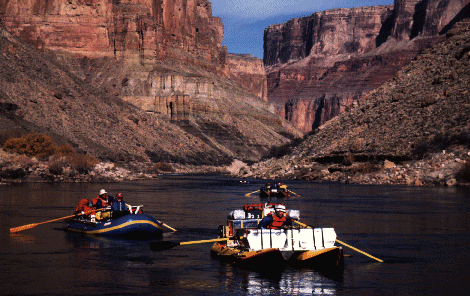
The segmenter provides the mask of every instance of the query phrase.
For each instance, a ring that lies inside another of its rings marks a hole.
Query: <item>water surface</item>
[[[209,257],[209,244],[179,246],[163,252],[151,252],[148,239],[140,241],[88,236],[63,232],[63,221],[44,224],[14,235],[9,235],[9,228],[71,215],[80,198],[94,198],[103,187],[112,195],[122,191],[125,201],[133,205],[143,204],[145,212],[177,229],[175,233],[165,233],[163,240],[188,241],[216,238],[218,225],[224,224],[228,213],[247,204],[263,202],[255,193],[246,198],[245,193],[256,191],[265,182],[250,180],[244,185],[238,180],[215,176],[168,176],[158,180],[101,184],[25,184],[0,187],[0,264],[2,268],[0,274],[0,295],[261,295],[467,295],[470,287],[470,257],[469,252],[470,192],[469,188],[446,188],[365,186],[300,182],[286,182],[295,194],[291,198],[282,200],[288,208],[301,210],[301,222],[317,227],[334,227],[339,239],[385,261],[380,263],[346,248],[345,268],[343,278],[330,278],[308,269],[300,270],[288,268],[278,275],[265,275],[223,264]]]

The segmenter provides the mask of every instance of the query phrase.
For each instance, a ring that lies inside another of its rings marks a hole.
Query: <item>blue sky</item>
[[[224,38],[222,44],[227,46],[230,53],[251,54],[256,57],[263,58],[263,39],[264,29],[272,24],[282,23],[290,19],[310,15],[318,11],[337,8],[347,8],[368,6],[393,4],[394,0],[360,0],[356,1],[334,0],[324,1],[326,0],[209,0],[212,4],[212,9],[213,15],[222,18],[224,25]]]

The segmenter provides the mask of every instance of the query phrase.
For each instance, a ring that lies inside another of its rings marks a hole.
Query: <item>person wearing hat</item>
[[[129,209],[123,199],[123,194],[120,192],[116,194],[114,202],[113,202],[111,207],[112,211],[112,217],[115,218],[123,216],[127,214],[129,214]]]
[[[286,225],[292,225],[292,219],[286,217],[286,209],[284,205],[280,204],[279,204],[275,206],[275,214],[269,214],[264,217],[261,221],[258,226],[258,228],[265,229],[279,229]]]
[[[94,208],[99,209],[107,207],[111,205],[112,203],[112,199],[109,198],[107,193],[105,189],[101,189],[98,197],[92,200],[93,206]]]

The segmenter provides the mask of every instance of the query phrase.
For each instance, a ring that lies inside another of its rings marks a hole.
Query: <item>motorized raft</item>
[[[274,212],[275,203],[265,203],[267,204],[245,205],[243,210],[235,210],[229,214],[226,225],[219,226],[221,238],[227,238],[223,241],[215,242],[210,249],[211,256],[225,262],[251,269],[273,271],[284,269],[286,264],[296,267],[309,268],[317,271],[332,272],[342,272],[344,265],[343,251],[341,247],[335,246],[336,234],[333,228],[311,228],[300,222],[303,226],[297,224],[283,229],[257,229],[258,225],[263,217]],[[300,214],[298,210],[287,210],[288,218],[298,221]]]
[[[161,237],[163,233],[163,223],[149,215],[142,212],[142,206],[132,206],[130,211],[126,214],[113,217],[113,213],[110,208],[102,209],[91,215],[78,215],[73,218],[68,220],[64,230],[68,231],[96,235],[120,236],[140,238],[147,237]]]
[[[275,184],[270,183],[266,183],[265,185],[260,188],[259,193],[260,197],[277,197],[281,198],[290,197],[291,192],[288,189],[286,184],[278,183],[273,183]]]

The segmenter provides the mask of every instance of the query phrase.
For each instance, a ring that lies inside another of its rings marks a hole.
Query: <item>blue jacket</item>
[[[115,199],[112,204],[111,209],[114,211],[127,211],[129,210],[124,200],[119,201],[116,199]]]

